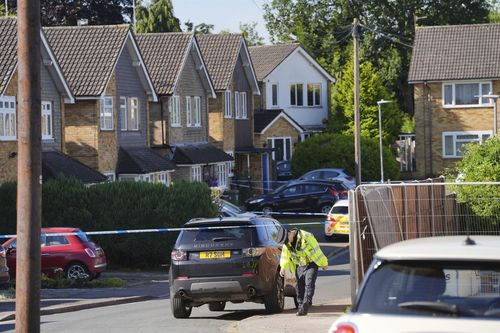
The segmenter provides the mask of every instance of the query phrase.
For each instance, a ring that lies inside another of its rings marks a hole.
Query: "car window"
[[[306,193],[314,193],[323,192],[326,190],[326,186],[321,185],[317,184],[307,184],[303,185],[303,192]]]
[[[330,214],[342,214],[347,215],[348,213],[348,207],[342,206],[335,206],[331,208]]]
[[[314,171],[316,172],[312,172],[305,175],[300,179],[309,180],[319,179],[320,173],[319,171]]]
[[[287,188],[282,192],[281,193],[286,196],[291,196],[299,194],[303,193],[302,192],[302,186],[300,185],[295,185]]]
[[[54,246],[65,245],[70,244],[69,240],[64,236],[47,236],[46,239],[44,246]]]
[[[321,178],[326,179],[331,179],[335,178],[339,176],[339,173],[334,171],[323,171],[323,177]]]
[[[242,228],[238,226],[234,226],[234,228],[215,229],[201,230],[188,230],[182,231],[178,239],[179,243],[184,244],[192,244],[198,242],[204,242],[216,240],[237,240],[241,239],[251,241],[254,228]]]

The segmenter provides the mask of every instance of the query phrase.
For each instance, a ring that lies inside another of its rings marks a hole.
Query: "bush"
[[[199,183],[178,182],[169,187],[159,184],[128,182],[112,182],[86,187],[77,181],[61,177],[44,183],[42,190],[42,227],[78,227],[85,231],[97,231],[168,228],[179,227],[192,218],[201,217],[213,217],[217,215],[217,208],[211,198],[211,191],[205,184]],[[168,232],[164,233],[148,233],[92,236],[105,250],[110,267],[143,268],[159,268],[161,264],[169,262],[171,248],[178,234],[177,232]],[[0,188],[1,208],[5,213],[2,217],[1,232],[15,233],[16,227],[15,204],[15,184],[5,184]],[[4,202],[10,206],[5,208]]]
[[[298,144],[292,157],[292,168],[295,178],[311,170],[322,168],[344,168],[350,175],[355,175],[354,142],[354,137],[351,135],[344,135],[328,133],[324,133],[313,136]],[[369,138],[361,138],[361,157],[362,181],[376,181],[380,180],[380,165],[379,144],[378,140]],[[399,168],[396,159],[392,152],[388,147],[384,146],[383,151],[384,175],[384,179],[399,180]]]

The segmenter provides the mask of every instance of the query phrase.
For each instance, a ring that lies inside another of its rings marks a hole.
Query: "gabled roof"
[[[4,93],[12,78],[17,68],[17,19],[15,18],[0,18],[0,95]],[[44,65],[51,74],[55,84],[59,92],[65,99],[66,103],[74,103],[74,96],[63,74],[58,62],[49,46],[45,36],[41,30],[40,34],[41,42],[41,59]]]
[[[162,171],[172,171],[176,168],[171,162],[159,155],[149,148],[143,147],[120,147],[118,155],[118,159],[116,171],[117,174],[143,174]]]
[[[88,26],[54,27],[43,28],[49,43],[59,61],[64,73],[76,97],[98,97],[103,94],[110,80],[119,58],[126,45],[131,52],[132,59],[137,65],[140,81],[153,100],[158,100],[147,70],[137,46],[129,25],[108,25],[104,26]]]
[[[254,115],[254,133],[261,134],[265,132],[269,128],[279,119],[282,118],[293,126],[300,133],[304,132],[304,130],[301,125],[300,125],[291,117],[283,110],[279,109],[280,110],[265,110],[262,112],[256,112]]]
[[[205,164],[232,161],[234,157],[232,157],[223,151],[208,143],[201,143],[199,144],[193,144],[179,145],[174,147],[174,152],[172,157],[172,161],[178,165],[190,165]]]
[[[500,24],[480,24],[474,25],[439,26],[431,27],[418,27],[416,31],[408,80],[410,82],[457,80],[500,78]]]
[[[85,184],[93,184],[106,181],[108,178],[97,171],[74,159],[69,156],[57,151],[44,151],[42,154],[42,178],[45,180],[58,177],[60,175],[76,178]]]
[[[136,37],[143,56],[153,81],[156,90],[159,95],[169,95],[174,93],[183,69],[190,53],[194,47],[194,50],[196,67],[199,71],[206,89],[210,91],[215,99],[215,93],[198,45],[194,35],[190,33],[150,33],[146,34],[138,34]]]
[[[242,34],[205,34],[196,36],[200,47],[201,52],[206,64],[215,89],[218,90],[225,90],[229,88],[233,75],[237,61],[240,55],[243,61],[244,69],[250,85],[254,93],[258,95],[260,94],[256,77],[246,44]]]
[[[259,81],[262,81],[278,67],[284,61],[293,54],[299,53],[307,59],[311,64],[315,68],[328,80],[333,82],[335,79],[311,56],[299,43],[285,43],[280,44],[249,47],[250,55]]]

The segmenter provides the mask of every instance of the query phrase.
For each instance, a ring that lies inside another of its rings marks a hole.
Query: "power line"
[[[395,37],[388,33],[382,32],[375,28],[371,28],[367,26],[360,24],[362,27],[375,33],[376,33],[382,37],[387,39],[395,43],[401,44],[402,45],[406,47],[413,48],[413,46],[402,42]],[[397,36],[400,37],[402,36]]]

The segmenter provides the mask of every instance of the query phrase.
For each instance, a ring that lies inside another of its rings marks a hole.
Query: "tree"
[[[264,38],[260,36],[259,35],[256,29],[257,23],[258,22],[246,23],[241,23],[240,21],[239,28],[240,30],[248,45],[248,46],[252,46],[263,45],[264,43]]]
[[[354,139],[352,135],[344,135],[328,133],[323,133],[311,137],[298,144],[292,157],[292,169],[295,176],[299,176],[311,170],[322,168],[330,168],[334,167],[343,168],[352,175],[355,175],[354,147]],[[362,181],[380,181],[380,169],[379,146],[378,140],[370,138],[362,137],[361,141],[362,173]],[[399,166],[393,154],[388,147],[383,147],[384,174],[386,179],[399,180]]]
[[[383,138],[386,143],[392,143],[400,132],[402,120],[402,115],[395,100],[394,95],[387,90],[382,84],[380,77],[375,71],[373,66],[370,62],[366,61],[360,64],[360,95],[361,135],[373,138],[379,138],[378,111],[378,106],[377,101],[384,99],[395,102],[381,105],[382,117],[382,132]],[[335,133],[353,134],[354,130],[354,96],[353,63],[353,59],[345,65],[343,70],[332,91],[332,113],[330,119],[330,128]]]
[[[155,0],[147,7],[140,6],[136,11],[136,32],[141,33],[168,32],[179,32],[181,31],[179,19],[174,16],[173,6],[170,0]]]
[[[197,34],[211,34],[214,29],[214,25],[212,24],[203,23],[203,22],[195,26],[194,23],[189,20],[188,21],[184,23],[187,32],[194,32],[195,36]]]
[[[500,182],[500,137],[496,136],[488,139],[481,144],[469,144],[466,149],[463,159],[457,163],[453,173],[458,174],[459,181],[468,182]],[[500,215],[500,202],[498,199],[499,187],[494,185],[463,185],[454,187],[458,196],[458,200],[468,204],[474,213],[483,217],[491,217],[494,223],[499,223],[498,218]]]

